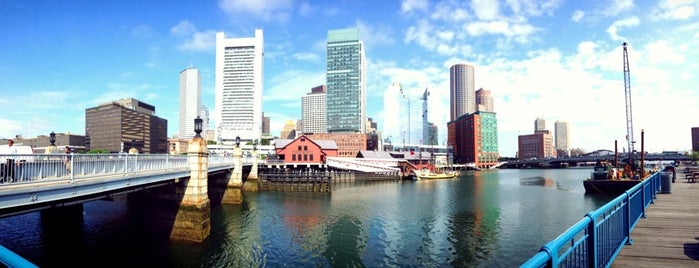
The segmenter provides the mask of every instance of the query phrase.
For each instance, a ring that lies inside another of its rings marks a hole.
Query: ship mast
[[[627,43],[625,41],[623,44],[623,59],[624,79],[625,91],[626,113],[626,118],[627,138],[629,158],[629,163],[633,168],[634,164],[634,145],[635,141],[633,135],[632,105],[631,98],[630,75],[627,47]]]

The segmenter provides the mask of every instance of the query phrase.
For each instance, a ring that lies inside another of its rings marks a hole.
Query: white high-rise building
[[[219,31],[216,35],[216,49],[215,104],[214,120],[216,125],[217,140],[225,144],[232,144],[238,135],[242,141],[250,141],[261,138],[262,119],[263,59],[263,33],[262,29],[255,29],[255,37],[239,38],[225,38],[224,33]]]
[[[565,150],[569,149],[570,144],[569,127],[568,122],[559,120],[555,122],[554,130],[555,132],[555,148],[558,150]]]
[[[310,93],[302,97],[302,127],[301,129],[304,134],[309,133],[327,133],[326,120],[326,86],[324,85],[313,87]]]
[[[383,97],[384,103],[383,105],[384,113],[383,123],[381,127],[383,128],[382,134],[384,139],[387,144],[393,144],[400,143],[402,140],[401,119],[402,121],[401,106],[403,97],[401,84],[397,82],[393,82],[385,92]]]
[[[194,119],[200,114],[201,98],[201,78],[198,69],[193,67],[189,67],[180,72],[179,79],[179,122],[178,137],[181,139],[190,139],[195,135],[194,130]]]

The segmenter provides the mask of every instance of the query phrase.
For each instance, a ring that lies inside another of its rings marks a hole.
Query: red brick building
[[[275,150],[279,159],[284,161],[284,163],[325,163],[328,156],[329,157],[334,157],[338,156],[338,148],[334,141],[330,140],[313,140],[304,135],[302,135],[295,139],[279,139],[275,141]]]
[[[552,157],[556,157],[556,151],[554,148],[554,144],[553,137],[547,129],[542,131],[537,131],[536,133],[527,135],[522,135],[518,136],[518,159],[543,158]]]
[[[315,141],[324,140],[332,140],[336,145],[338,151],[337,156],[340,157],[346,157],[355,158],[360,151],[367,150],[367,134],[363,133],[314,133],[314,134],[307,136]]]

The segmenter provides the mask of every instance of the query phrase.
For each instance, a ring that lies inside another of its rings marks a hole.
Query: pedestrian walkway
[[[699,267],[699,182],[687,182],[684,176],[684,167],[679,167],[677,171],[676,182],[671,184],[671,194],[658,194],[656,199],[646,212],[647,218],[641,219],[633,230],[630,236],[633,241],[633,245],[626,245],[614,261],[612,267]]]

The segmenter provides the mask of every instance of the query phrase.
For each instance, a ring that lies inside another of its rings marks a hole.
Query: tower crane
[[[627,141],[628,145],[629,159],[629,163],[633,168],[634,162],[634,145],[635,141],[633,135],[632,105],[631,98],[630,75],[627,47],[627,43],[625,41],[623,44],[623,62],[624,78],[625,92],[626,114]]]

